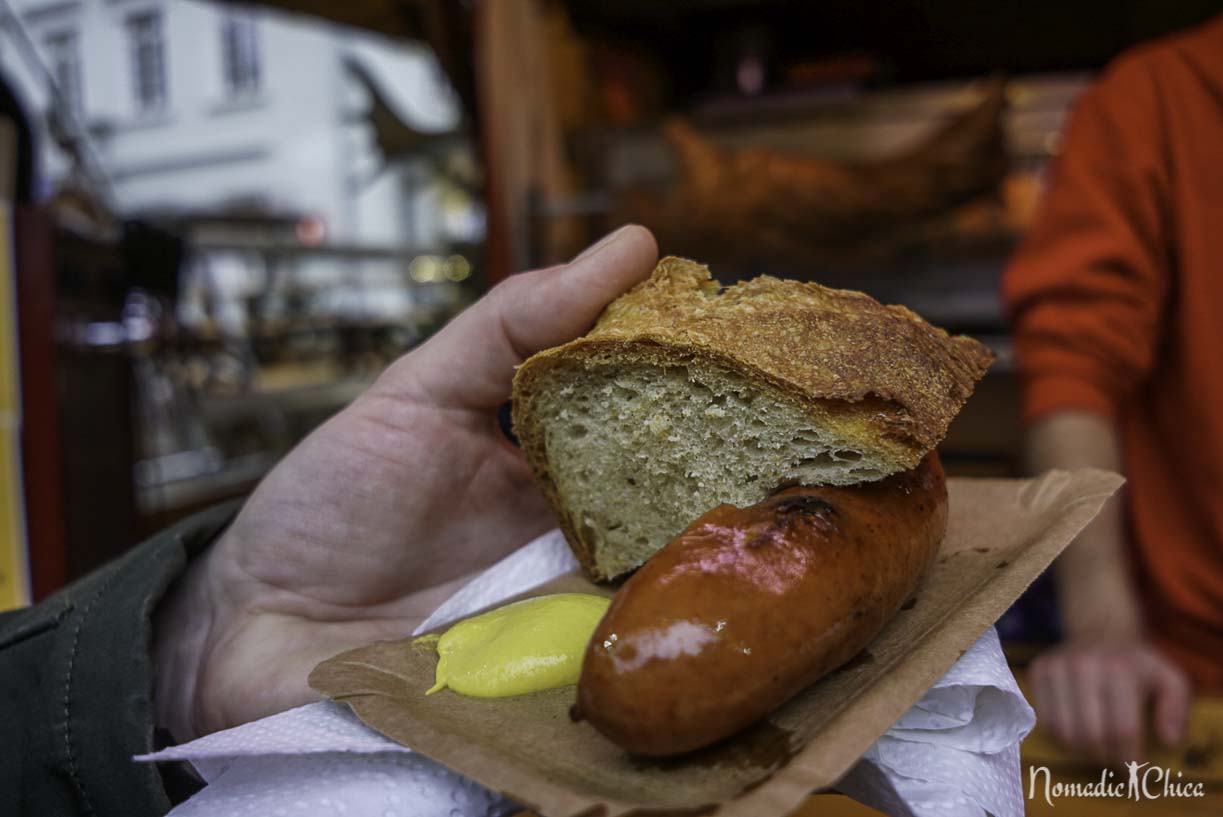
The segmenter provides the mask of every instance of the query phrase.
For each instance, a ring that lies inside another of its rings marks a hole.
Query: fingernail
[[[570,263],[576,263],[600,251],[615,242],[625,231],[630,225],[625,225],[608,234],[575,257]]]

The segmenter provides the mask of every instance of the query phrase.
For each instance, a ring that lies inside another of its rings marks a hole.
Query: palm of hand
[[[376,640],[406,637],[462,576],[489,564],[554,524],[519,452],[502,439],[492,411],[449,409],[374,389],[311,436],[270,475],[208,558],[211,592],[225,594],[205,658],[206,670],[197,681],[196,730],[210,732],[279,711],[287,700],[310,700],[304,680],[316,662],[348,648]]]

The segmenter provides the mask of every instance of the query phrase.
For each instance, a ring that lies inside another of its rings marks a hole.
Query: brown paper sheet
[[[408,640],[378,643],[341,654],[318,665],[309,679],[314,689],[350,705],[363,722],[387,736],[549,817],[675,811],[758,817],[785,814],[813,791],[831,786],[957,660],[1097,513],[1104,502],[1123,483],[1119,475],[1097,470],[1049,473],[1035,480],[950,480],[949,526],[936,563],[911,602],[859,656],[815,684],[755,726],[721,744],[677,760],[659,761],[629,757],[585,723],[573,723],[567,713],[576,696],[573,687],[514,698],[481,700],[444,691],[426,698],[423,693],[432,683],[437,654]],[[531,591],[526,596],[565,591],[612,592],[572,574]]]

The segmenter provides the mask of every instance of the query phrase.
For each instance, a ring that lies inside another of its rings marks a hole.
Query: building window
[[[46,38],[45,42],[49,68],[58,96],[57,102],[62,105],[64,112],[75,118],[80,118],[82,111],[81,77],[78,35],[74,32],[63,31],[52,34]]]
[[[221,30],[222,62],[226,95],[230,97],[248,97],[258,92],[260,83],[260,70],[257,38],[254,18],[246,15],[232,14],[222,19]]]
[[[164,108],[166,101],[166,78],[162,21],[159,13],[151,12],[131,16],[127,21],[133,76],[133,84],[136,106],[142,112],[156,111]]]

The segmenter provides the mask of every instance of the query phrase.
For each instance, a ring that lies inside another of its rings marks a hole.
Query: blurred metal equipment
[[[145,444],[136,469],[138,504],[143,515],[161,519],[248,488],[309,429],[353,399],[385,365],[441,324],[465,300],[459,283],[470,275],[470,260],[455,252],[428,255],[422,248],[363,246],[302,242],[300,217],[245,214],[229,217],[213,215],[174,219],[175,229],[186,238],[187,253],[183,268],[188,286],[176,303],[142,324],[161,328],[146,347],[138,342],[130,320],[128,336],[135,359]],[[420,258],[462,258],[467,268],[462,277],[421,278],[410,273]],[[250,279],[236,290],[218,279],[219,264]],[[374,307],[400,294],[410,297],[405,308],[390,313]],[[133,311],[158,312],[158,305],[138,297],[128,305]]]
[[[316,425],[352,400],[386,364],[427,335],[468,299],[463,290],[474,262],[453,248],[428,254],[420,248],[307,245],[295,240],[297,217],[255,219],[249,215],[231,219],[214,216],[171,220],[161,227],[130,222],[119,245],[101,244],[60,229],[55,242],[59,297],[57,331],[63,388],[61,417],[64,433],[69,552],[68,576],[77,575],[115,554],[140,536],[192,510],[250,490],[275,461]],[[258,276],[253,288],[234,291],[209,276],[219,259],[236,259],[240,269],[277,272]],[[383,315],[369,308],[387,292],[414,292],[407,312]],[[131,482],[113,479],[115,465],[127,462]]]

